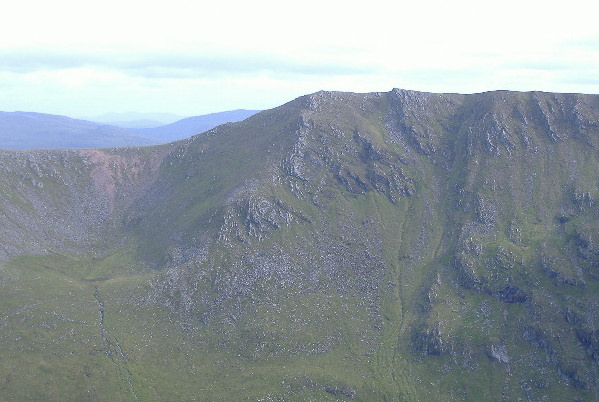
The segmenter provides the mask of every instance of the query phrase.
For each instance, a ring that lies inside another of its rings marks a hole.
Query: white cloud
[[[186,114],[197,114],[236,108],[260,108],[273,107],[302,94],[322,89],[365,92],[389,90],[394,87],[431,91],[470,92],[497,89],[599,92],[596,79],[599,62],[599,30],[585,0],[573,0],[559,7],[535,0],[526,2],[511,0],[495,3],[466,0],[405,2],[374,0],[357,5],[344,2],[307,0],[289,5],[270,0],[210,2],[206,4],[183,0],[160,3],[135,0],[109,0],[93,3],[70,0],[22,0],[5,6],[5,20],[0,31],[0,110],[23,109],[61,113],[97,114],[122,110],[161,110]]]

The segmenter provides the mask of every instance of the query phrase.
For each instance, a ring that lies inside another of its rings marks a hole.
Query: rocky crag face
[[[423,93],[396,89],[388,93],[361,94],[321,92],[303,97],[240,122],[227,124],[186,140],[157,147],[0,153],[0,280],[1,330],[0,395],[18,398],[73,399],[206,399],[335,400],[594,399],[598,398],[599,330],[597,325],[599,301],[599,95],[493,92],[469,95]]]

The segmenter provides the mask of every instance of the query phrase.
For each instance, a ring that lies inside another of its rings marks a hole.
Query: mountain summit
[[[0,391],[16,399],[162,399],[399,400],[596,399],[599,395],[596,372],[599,361],[599,231],[597,201],[599,197],[599,95],[496,91],[470,95],[426,93],[396,89],[386,93],[318,92],[181,141],[153,147],[0,153],[1,224],[0,235],[0,302],[3,307],[0,378]]]

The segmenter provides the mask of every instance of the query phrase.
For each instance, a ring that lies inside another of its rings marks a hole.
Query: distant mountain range
[[[144,128],[157,127],[173,123],[190,116],[186,116],[169,113],[156,113],[134,112],[121,112],[119,113],[108,113],[92,117],[77,117],[82,119],[105,124],[128,128]]]
[[[143,127],[152,124],[148,121],[121,121],[122,126],[111,125],[72,118],[63,116],[30,112],[0,112],[0,149],[22,150],[33,149],[45,149],[74,148],[78,149],[154,145],[186,138],[192,135],[201,133],[224,123],[242,120],[256,113],[254,110],[236,110],[186,118],[171,124],[155,127]]]
[[[241,109],[237,110],[229,111],[185,118],[170,124],[159,127],[144,128],[134,129],[135,132],[141,135],[163,143],[182,139],[211,129],[221,124],[228,122],[234,122],[243,120],[257,113],[259,110],[246,110]]]
[[[158,141],[150,139],[124,128],[69,118],[64,116],[27,112],[0,112],[0,148],[17,150],[51,148],[81,148],[114,147],[134,145],[148,145],[157,144]]]

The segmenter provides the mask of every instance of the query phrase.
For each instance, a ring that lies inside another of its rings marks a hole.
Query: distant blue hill
[[[68,148],[99,148],[158,144],[158,140],[146,137],[133,131],[120,127],[102,124],[56,115],[28,112],[0,112],[0,149],[24,150],[29,149]]]
[[[187,115],[178,115],[170,113],[164,113],[158,112],[154,113],[148,112],[121,112],[117,113],[108,113],[93,117],[79,117],[83,119],[99,123],[128,128],[139,128],[158,127],[173,123],[189,116]]]
[[[254,110],[235,110],[186,118],[171,124],[152,128],[129,128],[70,118],[63,116],[30,112],[0,112],[0,149],[22,150],[33,149],[66,148],[99,148],[152,145],[165,143],[189,137],[211,129],[223,123],[242,120],[258,112]]]
[[[164,143],[186,138],[204,132],[224,123],[229,122],[241,121],[259,112],[259,110],[251,110],[237,109],[239,110],[228,111],[186,118],[164,126],[151,128],[131,129],[135,132],[148,138]]]

